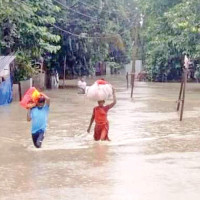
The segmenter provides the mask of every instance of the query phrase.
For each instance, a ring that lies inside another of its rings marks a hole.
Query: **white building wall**
[[[136,74],[140,73],[143,69],[142,64],[142,60],[136,60],[135,65],[135,70]]]
[[[0,71],[0,77],[5,77],[9,76],[10,72],[10,68],[8,64],[7,66],[5,66],[3,70]]]

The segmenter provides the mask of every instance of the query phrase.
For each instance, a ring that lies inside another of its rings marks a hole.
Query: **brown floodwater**
[[[199,200],[200,176],[200,84],[191,83],[187,85],[184,119],[181,123],[176,110],[176,104],[180,83],[150,83],[136,82],[136,87],[134,91],[134,98],[130,100],[130,89],[127,91],[125,77],[119,76],[114,76],[109,79],[116,89],[118,102],[116,106],[109,111],[110,133],[111,142],[94,142],[92,132],[90,134],[86,132],[95,102],[88,101],[84,95],[77,94],[77,90],[73,88],[45,91],[51,98],[51,105],[47,132],[41,149],[34,148],[31,138],[30,129],[30,123],[26,121],[26,110],[22,108],[16,102],[0,108],[0,200],[107,200],[195,200]]]

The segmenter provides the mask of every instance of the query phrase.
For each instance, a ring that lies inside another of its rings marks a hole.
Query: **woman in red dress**
[[[105,102],[104,100],[98,101],[98,106],[93,109],[93,113],[90,122],[87,132],[89,133],[92,125],[95,120],[94,136],[94,140],[98,141],[99,140],[105,140],[110,141],[109,136],[108,138],[109,123],[107,119],[107,114],[108,110],[112,108],[116,103],[116,98],[115,91],[113,88],[113,102],[110,104],[106,106],[104,106]]]

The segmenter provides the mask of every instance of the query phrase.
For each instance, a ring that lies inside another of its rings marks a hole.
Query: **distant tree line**
[[[200,1],[198,0],[152,0],[139,0],[140,7],[139,7],[142,14],[143,20],[143,24],[140,31],[140,34],[142,42],[142,54],[145,66],[149,76],[149,79],[156,81],[162,81],[163,79],[170,80],[176,80],[180,79],[182,70],[183,64],[184,55],[188,54],[194,65],[195,77],[200,78],[199,68],[200,66],[200,14]]]
[[[45,66],[47,70],[51,71],[55,69],[62,74],[65,58],[66,60],[66,75],[73,76],[90,74],[94,72],[94,66],[97,61],[111,61],[122,65],[130,61],[131,57],[131,51],[132,39],[131,32],[135,22],[137,9],[134,1],[129,0],[125,2],[118,0],[81,0],[83,1],[71,0],[0,0],[0,4],[1,8],[0,13],[0,54],[5,55],[13,53],[17,54],[17,62],[18,66],[17,77],[18,80],[26,79],[34,74],[36,69],[32,65],[43,57]]]

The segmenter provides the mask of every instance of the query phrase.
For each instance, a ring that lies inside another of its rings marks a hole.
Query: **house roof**
[[[7,55],[9,56],[0,56],[0,73],[3,69],[4,71],[5,66],[9,65],[11,62],[12,64],[12,62],[16,57],[17,56],[9,55],[11,56]]]

